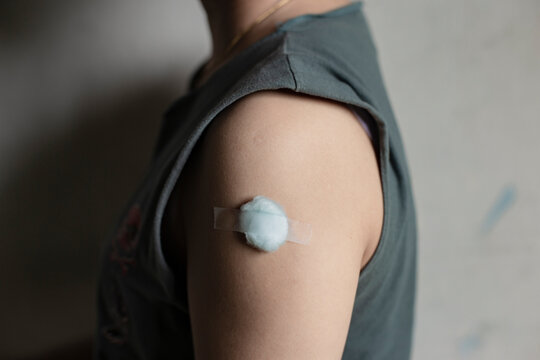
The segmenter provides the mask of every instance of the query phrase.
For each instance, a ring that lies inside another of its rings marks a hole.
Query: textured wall
[[[95,274],[97,249],[146,167],[162,115],[168,104],[184,92],[187,76],[209,51],[209,38],[198,0],[127,1],[21,0],[0,3],[0,265],[0,358],[33,353],[86,336],[93,331]],[[419,259],[419,284],[414,359],[540,359],[540,316],[535,306],[540,300],[540,246],[537,241],[540,226],[534,215],[540,214],[539,165],[540,146],[536,138],[540,132],[540,3],[536,0],[408,0],[366,0],[365,10],[375,36],[388,89],[402,130],[416,193],[420,230]]]

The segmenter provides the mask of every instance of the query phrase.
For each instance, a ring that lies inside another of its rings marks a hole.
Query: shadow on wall
[[[149,162],[164,111],[177,96],[178,78],[177,73],[168,81],[142,85],[103,100],[87,98],[72,116],[74,125],[60,135],[34,143],[20,157],[16,167],[0,188],[0,225],[3,273],[0,277],[0,319],[0,355],[28,353],[56,345],[62,339],[73,339],[92,332],[94,324],[94,290],[99,250],[102,242],[116,221],[124,205],[138,184]],[[45,123],[47,119],[26,119],[33,124]]]
[[[0,41],[7,42],[19,43],[27,37],[32,37],[37,28],[42,28],[48,21],[54,21],[54,17],[57,9],[64,8],[71,6],[80,6],[79,2],[67,0],[19,0],[15,1],[0,1]]]
[[[110,9],[107,1],[92,2],[64,0],[19,0],[0,2],[0,61],[5,55],[7,81],[0,82],[0,93],[17,102],[14,107],[22,115],[17,119],[0,119],[2,124],[11,125],[10,129],[33,135],[38,139],[26,144],[19,143],[16,157],[10,155],[13,165],[2,165],[0,183],[0,325],[0,359],[20,359],[36,354],[35,359],[60,359],[62,352],[50,351],[64,344],[71,344],[63,355],[71,359],[81,359],[69,353],[81,347],[88,353],[88,340],[95,328],[95,288],[100,247],[112,230],[122,209],[141,180],[150,160],[164,112],[180,94],[188,79],[187,65],[175,64],[166,69],[162,66],[171,62],[145,58],[139,50],[154,38],[140,39],[131,44],[130,31],[110,40],[98,29],[127,20],[134,28],[144,16],[146,7],[155,5],[136,5],[128,0]],[[46,103],[48,91],[54,92],[54,99],[64,98],[63,105],[34,106],[32,98]],[[86,57],[94,51],[114,50],[125,40],[129,43],[123,52],[112,52],[106,57]],[[127,70],[119,72],[131,49],[135,55]],[[67,70],[55,64],[56,51],[60,55]],[[50,131],[59,124],[68,124],[55,133]],[[122,17],[126,8],[134,11],[128,17]],[[88,43],[79,39],[79,33],[88,38]],[[47,113],[34,114],[42,108],[47,108]],[[59,84],[53,83],[62,77],[67,80]],[[16,72],[10,73],[12,64],[16,64]],[[45,124],[44,131],[39,130],[40,124]],[[62,119],[47,118],[59,115]],[[27,98],[24,91],[32,91]],[[74,36],[64,36],[72,31]]]

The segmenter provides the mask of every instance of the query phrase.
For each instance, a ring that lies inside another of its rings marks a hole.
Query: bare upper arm
[[[195,184],[191,195],[194,200],[186,211],[186,232],[188,296],[196,359],[340,359],[345,343],[363,256],[380,232],[382,208],[377,162],[367,136],[347,108],[324,100],[278,91],[255,93],[236,103],[212,122],[203,139],[199,161],[193,176]],[[213,206],[236,208],[257,195],[264,195],[281,204],[289,217],[312,225],[312,237],[309,244],[303,245],[287,242],[275,252],[265,253],[249,247],[242,233],[213,230]]]

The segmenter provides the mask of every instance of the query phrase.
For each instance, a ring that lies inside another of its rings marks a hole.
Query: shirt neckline
[[[224,64],[214,71],[206,81],[197,87],[194,86],[202,71],[207,62],[208,61],[202,61],[195,69],[195,70],[189,78],[188,89],[186,96],[198,93],[212,83],[214,79],[219,77],[219,74],[225,71],[243,58],[249,53],[283,32],[291,30],[296,26],[316,19],[325,18],[329,18],[339,16],[359,10],[363,5],[363,0],[358,1],[354,1],[347,5],[321,13],[308,13],[297,16],[276,24],[276,29],[271,33],[258,40],[244,49]]]

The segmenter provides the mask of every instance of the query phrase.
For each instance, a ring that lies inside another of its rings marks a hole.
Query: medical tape
[[[286,219],[288,226],[288,231],[286,241],[288,241],[300,244],[307,244],[311,237],[312,230],[310,224],[306,224],[283,216],[256,210],[250,210],[243,213],[250,213],[264,216],[265,223],[268,226],[263,231],[267,232],[272,231],[271,225],[282,219]],[[214,207],[214,229],[219,230],[224,230],[240,232],[246,232],[247,229],[243,229],[239,221],[242,210],[231,208]]]
[[[286,241],[293,242],[299,244],[306,244],[310,241],[312,233],[312,228],[310,224],[288,218],[284,213],[279,205],[271,200],[262,196],[257,196],[252,201],[245,204],[239,209],[234,208],[214,207],[214,229],[221,230],[241,232],[245,234],[248,243],[264,251],[274,251]],[[272,212],[259,209],[263,206],[269,208]]]

